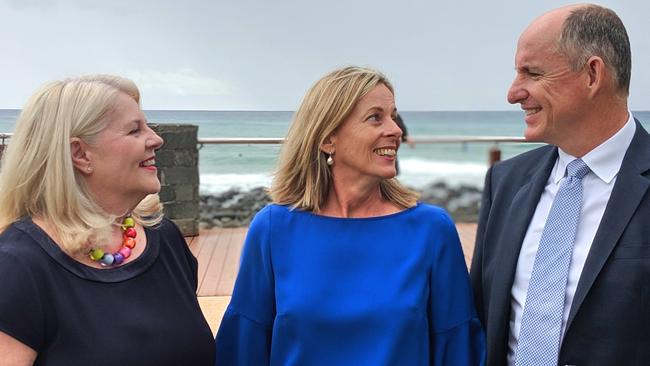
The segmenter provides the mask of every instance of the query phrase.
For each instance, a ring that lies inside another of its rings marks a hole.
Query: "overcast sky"
[[[374,67],[386,73],[395,85],[398,110],[514,110],[519,108],[508,105],[504,96],[514,74],[514,53],[518,36],[528,23],[543,12],[568,3],[560,1],[374,0],[227,0],[0,0],[0,108],[21,108],[33,91],[46,81],[87,73],[114,73],[132,78],[141,87],[144,109],[255,110],[295,110],[305,92],[314,81],[334,68],[352,64]],[[620,0],[599,2],[616,11],[625,23],[631,40],[633,60],[630,105],[632,110],[650,110],[650,23],[650,0]]]

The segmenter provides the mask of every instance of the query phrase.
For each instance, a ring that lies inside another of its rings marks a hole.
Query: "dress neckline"
[[[324,220],[343,221],[363,222],[374,221],[378,221],[395,218],[400,216],[405,215],[417,209],[420,205],[419,201],[413,206],[391,214],[377,216],[363,217],[341,217],[329,216],[317,214],[311,211],[308,211],[296,209],[295,210],[287,206],[287,208],[291,211],[299,212],[309,216]]]
[[[49,257],[70,272],[80,278],[94,281],[108,283],[121,282],[135,277],[144,272],[152,266],[159,254],[160,246],[159,233],[144,226],[147,244],[144,250],[139,257],[132,261],[118,267],[102,268],[97,268],[89,266],[74,259],[66,253],[54,242],[52,238],[28,217],[17,221],[14,225],[17,229],[23,232],[32,238]]]

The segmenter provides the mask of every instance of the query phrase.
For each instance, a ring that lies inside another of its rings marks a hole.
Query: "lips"
[[[528,116],[533,115],[541,111],[543,109],[541,108],[523,108],[525,115]]]
[[[378,148],[373,150],[374,152],[375,153],[380,156],[385,156],[392,157],[396,156],[397,151],[395,148],[389,147],[387,148]]]
[[[140,162],[139,166],[142,167],[150,167],[155,166],[155,158],[153,157],[150,158],[144,161]]]

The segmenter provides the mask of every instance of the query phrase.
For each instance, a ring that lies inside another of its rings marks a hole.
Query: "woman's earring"
[[[332,157],[332,153],[328,153],[328,157],[326,161],[326,162],[328,166],[332,166],[334,162],[333,158]]]
[[[93,170],[94,169],[90,166],[89,165],[86,169],[87,173],[91,173]]]

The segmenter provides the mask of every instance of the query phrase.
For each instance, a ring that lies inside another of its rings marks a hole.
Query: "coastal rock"
[[[231,189],[218,195],[201,195],[199,200],[200,220],[200,228],[225,227],[235,227],[248,226],[251,220],[257,212],[271,201],[264,188],[259,187],[248,191],[242,191],[238,189]]]
[[[201,195],[199,200],[200,220],[200,227],[207,229],[215,227],[235,227],[248,226],[257,212],[272,201],[262,186],[248,191],[242,191],[238,189],[231,189],[217,195]],[[421,195],[419,200],[445,208],[456,222],[477,222],[481,198],[481,190],[476,187],[463,185],[455,187],[442,182],[435,182],[428,186],[418,190]]]

